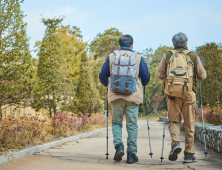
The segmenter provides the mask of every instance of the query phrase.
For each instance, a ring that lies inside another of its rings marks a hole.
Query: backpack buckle
[[[125,54],[126,54],[128,58],[129,56],[127,53],[124,53],[123,56],[125,56]]]
[[[118,84],[118,81],[116,79],[115,86],[115,90],[117,93],[118,90],[118,86],[117,88]]]
[[[187,83],[188,82],[184,82],[183,91],[183,97],[186,97],[187,95],[188,88]]]
[[[128,86],[129,82],[127,80],[126,85],[126,92],[128,92]]]
[[[173,80],[171,80],[170,83],[169,90],[170,88],[170,93],[172,93],[173,89]]]

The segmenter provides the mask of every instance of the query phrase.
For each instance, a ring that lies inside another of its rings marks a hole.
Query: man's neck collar
[[[125,50],[134,52],[134,50],[133,50],[129,47],[122,47],[118,50]]]
[[[183,49],[188,50],[188,47],[186,46],[178,46],[173,48],[175,49],[173,50],[179,49]]]

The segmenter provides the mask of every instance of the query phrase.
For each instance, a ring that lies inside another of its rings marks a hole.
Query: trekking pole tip
[[[160,160],[161,158],[161,163],[164,158],[162,157],[161,157]]]
[[[108,157],[109,153],[104,154],[106,155],[106,159],[108,159]]]
[[[206,151],[204,152],[205,156],[206,158],[208,153],[207,151]]]
[[[152,157],[150,158],[152,158],[153,153],[148,154]]]

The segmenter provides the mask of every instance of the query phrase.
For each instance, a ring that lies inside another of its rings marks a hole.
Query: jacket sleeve
[[[147,85],[150,80],[150,74],[147,66],[145,62],[141,56],[141,59],[139,69],[139,76],[141,79],[142,85],[145,86]]]
[[[165,67],[166,61],[166,55],[164,54],[158,68],[156,73],[156,77],[161,80],[163,80],[166,73]]]
[[[199,57],[197,57],[197,68],[196,73],[197,77],[199,80],[203,80],[206,79],[207,76],[206,71],[203,66],[201,62]]]
[[[109,83],[108,77],[109,79],[110,75],[110,71],[109,62],[109,57],[108,57],[105,62],[103,66],[99,75],[100,81],[103,85],[107,87]]]

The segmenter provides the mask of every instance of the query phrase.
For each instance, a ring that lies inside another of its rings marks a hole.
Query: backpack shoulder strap
[[[186,55],[192,51],[186,50],[185,49],[182,53]]]
[[[131,55],[132,59],[134,57],[136,57],[137,53],[135,52],[134,51]]]
[[[172,54],[176,55],[178,52],[175,50],[171,50],[169,51],[173,53]]]
[[[119,50],[116,50],[112,52],[117,56],[120,56],[121,54],[120,55]]]
[[[173,54],[173,51],[172,53],[173,50],[171,50],[165,53],[166,58],[164,59],[166,60],[165,65],[165,73],[167,73],[167,67],[169,63],[169,60]]]

